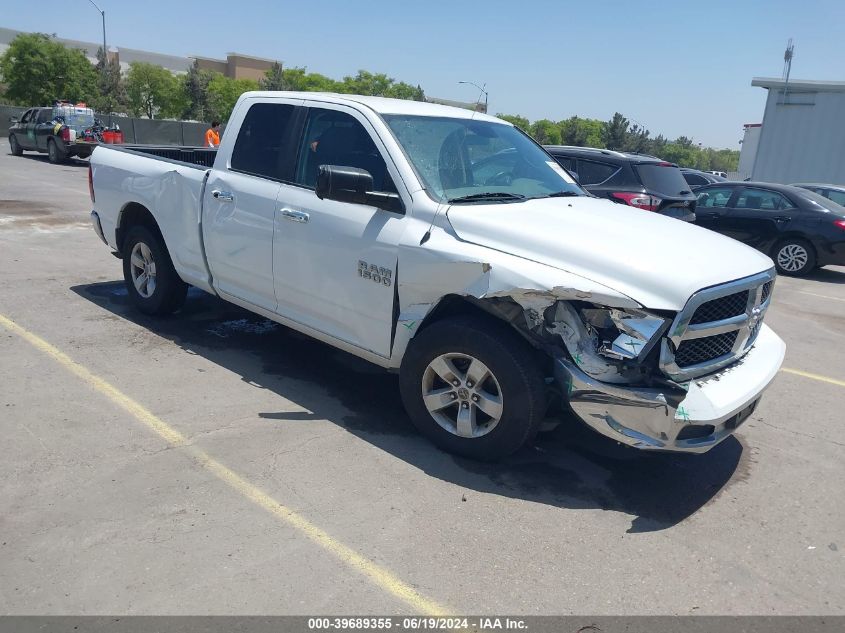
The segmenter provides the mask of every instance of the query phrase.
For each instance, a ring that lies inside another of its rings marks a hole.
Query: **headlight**
[[[607,358],[618,360],[643,360],[654,347],[669,324],[670,320],[638,310],[598,307],[581,309],[581,315],[585,323],[596,337],[597,352]]]

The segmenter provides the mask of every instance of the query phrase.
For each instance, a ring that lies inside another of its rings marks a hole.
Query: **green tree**
[[[629,121],[620,113],[616,111],[611,120],[607,122],[604,130],[603,137],[604,146],[608,149],[615,150],[622,150],[626,145],[629,123]]]
[[[95,68],[97,75],[97,94],[91,99],[91,103],[97,112],[102,113],[122,112],[128,101],[119,63],[114,57],[107,62],[101,46],[97,53],[98,62]]]
[[[419,101],[425,101],[425,95],[423,89],[418,85],[415,87],[404,82],[399,82],[391,85],[386,92],[385,96],[395,98]]]
[[[8,48],[0,58],[0,83],[7,85],[4,94],[7,100],[20,105],[28,106],[48,104],[59,98],[76,102],[91,100],[97,93],[97,72],[81,50],[67,48],[45,33],[20,34],[13,39]]]
[[[651,146],[651,139],[649,139],[650,132],[646,129],[640,127],[639,125],[635,124],[628,129],[622,149],[624,151],[640,153],[649,153]]]
[[[526,132],[529,132],[531,125],[530,121],[526,118],[519,115],[509,115],[500,113],[495,116],[501,119],[505,120]]]
[[[188,102],[188,97],[182,87],[181,82],[167,70],[159,66],[142,62],[132,62],[126,78],[126,88],[130,112],[137,117],[145,116],[150,119],[159,118],[178,117],[186,109]]]
[[[208,120],[209,105],[208,100],[208,85],[217,73],[207,70],[201,70],[196,59],[182,80],[182,89],[186,102],[186,106],[181,114],[182,118],[203,121]]]
[[[561,132],[558,124],[548,119],[541,119],[530,125],[529,132],[534,139],[539,143],[544,144],[559,145],[561,141]]]
[[[220,74],[216,74],[209,83],[208,88],[209,114],[211,118],[223,121],[228,120],[239,97],[246,92],[260,89],[257,81],[249,79],[234,79],[226,77]]]
[[[275,62],[271,68],[265,73],[265,77],[259,81],[260,90],[275,91],[280,91],[289,90],[288,83],[285,77],[283,67],[279,62]]]

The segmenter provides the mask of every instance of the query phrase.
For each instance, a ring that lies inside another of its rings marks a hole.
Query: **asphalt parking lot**
[[[569,424],[542,436],[534,446],[495,466],[444,455],[416,434],[401,408],[395,376],[192,289],[183,312],[165,320],[144,317],[129,308],[119,263],[90,229],[86,162],[52,165],[42,156],[12,157],[0,142],[0,614],[391,614],[438,611],[480,614],[845,614],[845,354],[845,268],[826,267],[807,279],[779,278],[767,321],[788,343],[785,368],[739,433],[702,456],[654,456],[631,451]]]

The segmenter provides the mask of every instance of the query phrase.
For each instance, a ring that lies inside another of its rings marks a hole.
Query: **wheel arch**
[[[773,260],[776,256],[778,251],[784,243],[791,241],[800,241],[807,245],[811,248],[813,256],[817,258],[818,256],[818,249],[811,239],[802,233],[795,231],[786,231],[776,239],[771,247],[769,254]]]
[[[148,208],[141,204],[133,201],[124,205],[119,214],[115,236],[116,244],[118,253],[122,254],[125,240],[130,229],[136,226],[144,226],[153,232],[161,241],[165,248],[169,250],[166,243],[157,221]]]

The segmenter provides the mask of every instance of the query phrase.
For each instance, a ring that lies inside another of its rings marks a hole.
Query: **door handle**
[[[786,222],[791,221],[792,218],[789,216],[775,216],[775,221],[780,223],[782,222]]]
[[[296,222],[305,223],[309,221],[310,215],[304,212],[287,209],[281,209],[280,211],[283,217],[288,220]]]
[[[212,196],[216,199],[223,202],[234,202],[234,194],[228,191],[214,190],[212,192]]]

